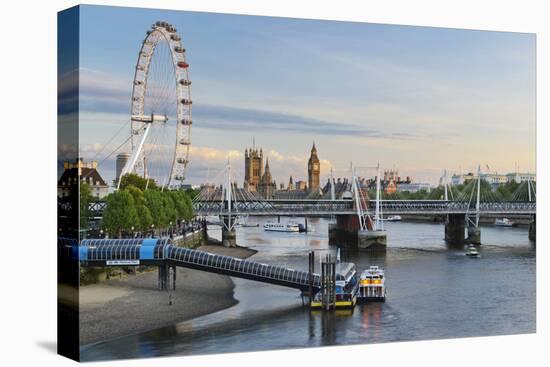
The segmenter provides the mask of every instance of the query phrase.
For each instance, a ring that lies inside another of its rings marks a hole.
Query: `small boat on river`
[[[267,222],[269,223],[265,223],[263,227],[265,231],[286,232],[299,232],[300,228],[298,224],[293,222],[283,223]]]
[[[514,225],[513,221],[507,218],[497,218],[495,221],[495,226],[506,227],[511,227]]]
[[[474,245],[470,245],[466,250],[466,256],[473,258],[478,258],[480,255],[478,251]]]

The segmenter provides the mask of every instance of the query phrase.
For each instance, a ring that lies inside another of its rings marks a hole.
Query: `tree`
[[[169,192],[162,192],[161,195],[163,208],[165,216],[164,223],[161,223],[162,227],[167,227],[170,222],[175,223],[178,217],[176,206],[173,199],[171,197]]]
[[[444,198],[444,189],[442,186],[438,186],[430,191],[431,192],[427,195],[427,199],[430,200],[443,200]],[[450,200],[450,193],[448,193],[448,196]]]
[[[106,206],[103,215],[103,220],[102,225],[105,230],[112,235],[117,234],[120,238],[123,230],[129,230],[138,223],[137,213],[133,196],[128,191],[122,190],[117,190],[106,197]]]
[[[187,220],[191,220],[195,215],[192,201],[191,196],[186,192],[183,198],[186,204],[186,212],[183,218]]]
[[[146,205],[149,210],[152,217],[152,224],[159,228],[165,225],[166,221],[166,215],[163,204],[162,199],[162,194],[160,191],[152,190],[148,190],[144,192],[144,196],[146,201]]]
[[[512,194],[509,190],[507,186],[508,185],[500,185],[497,189],[496,191],[498,195],[502,200],[507,201],[511,200],[512,198]]]
[[[119,189],[122,190],[126,188],[127,186],[132,185],[138,188],[143,191],[147,189],[158,190],[159,188],[156,183],[153,179],[146,179],[136,174],[132,173],[127,173],[119,179],[121,180]]]
[[[168,193],[174,203],[178,219],[183,219],[187,220],[191,219],[194,215],[194,213],[191,200],[186,192],[179,190],[168,191]]]
[[[142,230],[148,230],[153,222],[153,219],[150,211],[147,205],[147,201],[144,194],[142,190],[133,185],[129,185],[124,189],[132,195],[135,204],[137,217],[137,221],[135,225],[135,229]]]
[[[149,209],[146,205],[139,205],[137,206],[136,207],[136,211],[138,219],[138,224],[135,228],[142,231],[144,231],[148,230],[153,222],[153,219],[151,213]]]

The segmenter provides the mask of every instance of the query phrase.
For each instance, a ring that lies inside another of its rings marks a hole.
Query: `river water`
[[[529,241],[526,228],[513,228],[481,227],[482,238],[481,257],[476,259],[465,257],[463,248],[449,247],[444,240],[444,224],[397,222],[385,223],[388,234],[388,248],[385,256],[343,249],[341,253],[343,258],[356,264],[359,272],[371,265],[379,265],[386,271],[387,302],[358,305],[355,309],[324,313],[303,307],[297,290],[235,278],[235,298],[240,302],[231,308],[175,325],[82,348],[82,360],[96,360],[253,351],[314,346],[341,345],[511,334],[533,333],[536,329],[536,258],[534,245]],[[248,223],[260,223],[260,227],[237,228],[237,240],[240,245],[259,250],[252,260],[307,270],[308,252],[314,250],[317,256],[336,252],[336,247],[328,242],[328,219],[309,218],[309,234],[263,232],[262,225],[267,218],[249,218]],[[221,235],[219,230],[209,230],[210,235],[219,239]]]

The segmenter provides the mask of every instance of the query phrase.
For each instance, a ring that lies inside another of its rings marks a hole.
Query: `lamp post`
[[[155,228],[154,224],[155,223],[151,224],[152,235],[151,236],[153,239],[154,235],[154,226]]]

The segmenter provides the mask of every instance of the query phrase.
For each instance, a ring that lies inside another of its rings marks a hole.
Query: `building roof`
[[[86,167],[82,167],[80,174],[80,181],[84,182],[92,186],[102,186],[106,187],[108,186],[97,170],[98,169]],[[76,176],[77,178],[79,168],[75,167],[65,169],[61,177],[58,181],[58,187],[64,187],[76,184]]]

